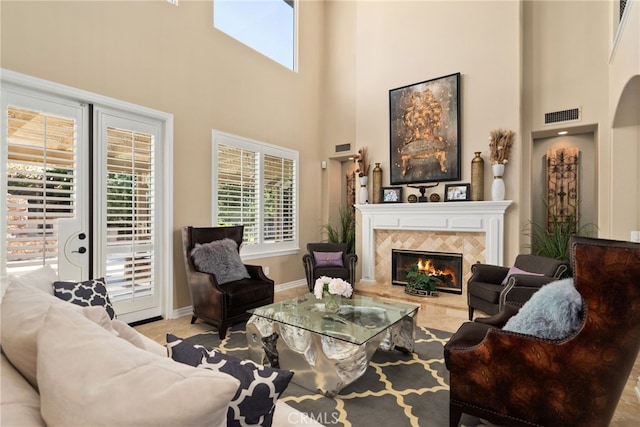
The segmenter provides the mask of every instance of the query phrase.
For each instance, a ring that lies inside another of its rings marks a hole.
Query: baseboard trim
[[[298,280],[291,282],[280,284],[275,286],[275,292],[278,292],[286,290],[294,289],[300,287],[307,287],[307,284],[306,279],[300,279],[302,280]]]
[[[300,287],[307,287],[306,279],[303,279],[294,281],[277,285],[275,287],[275,293],[287,290],[294,289]],[[174,319],[186,316],[192,315],[192,306],[187,306],[174,310],[171,314],[170,319]]]

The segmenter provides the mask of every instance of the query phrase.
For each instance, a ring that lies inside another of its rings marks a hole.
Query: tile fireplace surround
[[[362,253],[359,261],[362,267],[361,283],[391,283],[391,249],[399,249],[462,253],[463,257],[463,293],[466,293],[466,283],[470,275],[470,265],[479,262],[502,265],[504,246],[504,214],[512,201],[483,201],[479,202],[461,202],[378,204],[359,204],[354,206],[361,213],[359,228],[362,241]]]

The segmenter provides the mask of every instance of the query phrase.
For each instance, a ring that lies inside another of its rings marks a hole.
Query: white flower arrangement
[[[326,276],[322,276],[315,281],[314,292],[313,292],[317,299],[322,299],[324,292],[334,295],[340,295],[348,298],[351,297],[353,290],[352,285],[346,281],[340,278],[331,278]]]

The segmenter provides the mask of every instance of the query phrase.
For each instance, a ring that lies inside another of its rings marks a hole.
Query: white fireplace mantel
[[[400,203],[360,204],[354,206],[361,212],[361,227],[362,249],[361,259],[362,267],[362,282],[375,282],[375,230],[405,230],[430,231],[474,232],[486,234],[486,262],[490,264],[502,265],[504,248],[504,215],[512,200],[499,201],[454,202],[432,203]]]

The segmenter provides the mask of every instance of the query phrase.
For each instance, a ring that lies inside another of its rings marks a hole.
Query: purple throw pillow
[[[341,251],[339,252],[313,252],[316,267],[343,267],[343,252]]]
[[[525,271],[518,268],[514,266],[510,268],[506,276],[501,283],[503,286],[506,285],[510,276],[516,274],[521,274],[530,275],[543,276],[543,274],[539,273],[534,273]]]

